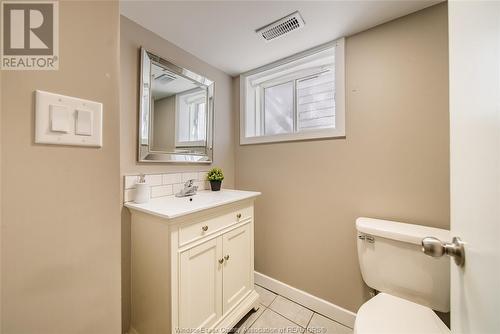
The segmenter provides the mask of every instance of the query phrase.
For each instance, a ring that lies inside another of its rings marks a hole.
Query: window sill
[[[275,143],[297,141],[305,141],[321,139],[340,139],[345,138],[345,133],[344,129],[326,129],[322,130],[318,130],[298,133],[284,134],[265,136],[246,137],[240,136],[240,145],[249,145],[258,144]]]

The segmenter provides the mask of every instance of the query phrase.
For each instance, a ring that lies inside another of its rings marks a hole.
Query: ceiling
[[[440,0],[360,1],[188,1],[127,1],[120,1],[121,13],[127,17],[215,67],[231,75],[236,75],[337,38],[350,35],[441,2]],[[256,34],[255,30],[299,9],[306,24],[304,28],[267,43]]]
[[[171,95],[190,90],[197,88],[198,86],[193,83],[192,81],[185,78],[177,75],[155,64],[151,65],[151,72],[152,80],[151,89],[152,97],[156,100],[162,99]]]

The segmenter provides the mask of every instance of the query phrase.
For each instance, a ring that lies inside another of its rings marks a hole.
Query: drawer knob
[[[219,264],[223,264],[224,260],[224,258],[222,258],[218,260]]]
[[[203,225],[205,226],[202,226],[202,231],[206,232],[208,230],[208,226],[207,225]]]
[[[240,214],[242,213],[238,213],[237,215],[237,219],[240,219],[242,215]]]
[[[224,256],[224,260],[228,261],[230,257],[229,254]]]

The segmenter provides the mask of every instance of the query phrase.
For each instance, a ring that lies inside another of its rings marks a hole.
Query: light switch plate
[[[76,126],[75,133],[76,135],[91,136],[92,134],[92,111],[88,110],[84,110],[78,109],[76,111]]]
[[[43,144],[68,145],[102,147],[102,103],[56,94],[37,90],[35,93],[36,97],[35,124],[35,142]],[[67,131],[63,132],[64,127],[61,122],[62,116],[60,113],[65,108],[67,111]],[[56,115],[57,121],[54,125],[52,116]]]
[[[50,122],[50,130],[53,132],[60,132],[67,133],[69,129],[69,114],[68,110],[66,106],[57,105],[49,104]]]

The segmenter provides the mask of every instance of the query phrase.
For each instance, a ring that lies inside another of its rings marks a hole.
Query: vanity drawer
[[[195,223],[179,227],[179,243],[182,245],[208,235],[212,234],[225,228],[252,217],[253,215],[253,206],[251,206],[240,209]]]

